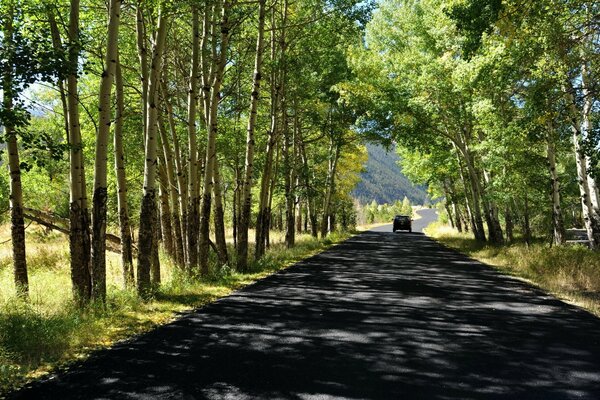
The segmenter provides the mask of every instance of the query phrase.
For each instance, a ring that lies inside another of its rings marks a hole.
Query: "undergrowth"
[[[546,291],[586,309],[600,317],[600,252],[593,251],[580,245],[552,246],[546,242],[538,241],[528,246],[524,243],[517,243],[501,246],[493,246],[475,241],[470,234],[462,234],[446,226],[439,224],[432,224],[427,229],[428,234],[445,245],[455,249],[483,262],[491,265],[508,274],[528,280]]]
[[[109,252],[107,262],[107,300],[105,306],[94,304],[80,310],[72,301],[68,259],[68,246],[63,237],[55,235],[48,237],[35,231],[27,237],[27,246],[30,286],[30,300],[25,301],[15,295],[10,254],[4,245],[0,250],[0,396],[24,384],[72,361],[86,357],[92,350],[109,346],[118,341],[146,331],[158,325],[169,322],[182,312],[196,308],[229,294],[235,290],[256,281],[347,238],[350,234],[334,234],[323,240],[318,240],[308,235],[298,235],[295,248],[287,249],[283,243],[274,243],[261,260],[250,263],[248,273],[240,273],[229,265],[218,267],[213,262],[209,276],[196,278],[174,266],[165,256],[161,255],[161,278],[163,283],[150,300],[145,302],[139,299],[134,290],[123,288],[119,256]],[[231,265],[236,265],[233,258]]]

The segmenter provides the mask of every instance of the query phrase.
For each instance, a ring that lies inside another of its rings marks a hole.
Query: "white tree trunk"
[[[104,303],[106,299],[106,231],[107,205],[107,151],[111,122],[111,94],[116,68],[118,49],[118,38],[121,0],[110,0],[109,7],[109,19],[107,33],[107,43],[105,59],[105,66],[101,78],[99,98],[99,122],[96,140],[93,204],[92,219],[92,230],[91,263],[92,298]]]

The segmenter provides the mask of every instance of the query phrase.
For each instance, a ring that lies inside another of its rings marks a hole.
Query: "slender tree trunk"
[[[340,145],[335,143],[334,138],[331,138],[330,150],[329,151],[330,155],[328,172],[326,180],[326,191],[324,199],[323,210],[321,225],[321,237],[325,238],[330,230],[330,207],[335,185],[335,177],[340,150]]]
[[[161,281],[161,272],[159,252],[160,230],[158,229],[154,229],[152,237],[152,252],[150,272],[150,276],[151,286],[153,290],[157,290],[160,285]],[[155,211],[153,223],[154,226],[158,226],[160,218],[158,206],[157,208],[155,204]]]
[[[78,62],[80,48],[79,35],[79,0],[71,0],[70,5],[69,36],[69,71],[67,80],[68,100],[68,107],[70,158],[70,240],[71,275],[74,297],[80,305],[86,304],[91,299],[90,252],[90,244],[86,190],[81,134],[79,122],[78,69]]]
[[[181,211],[181,215],[180,219],[181,223],[181,231],[182,261],[183,265],[188,265],[188,261],[189,256],[187,250],[189,246],[187,244],[187,201],[188,197],[187,190],[187,179],[186,170],[183,165],[178,138],[176,132],[176,128],[171,104],[167,101],[165,101],[168,115],[169,127],[173,144],[173,151],[176,174],[179,204],[179,208]],[[163,87],[163,93],[167,93],[166,92]]]
[[[14,3],[9,1],[8,11],[3,29],[3,38],[4,56],[10,61],[3,63],[4,69],[2,73],[3,107],[3,113],[0,117],[0,123],[4,126],[7,142],[8,160],[10,175],[11,232],[14,278],[17,294],[27,297],[29,290],[25,242],[25,231],[23,213],[23,197],[21,179],[20,163],[17,139],[17,133],[12,119],[14,111],[13,106],[15,94],[13,78],[13,66],[11,61],[14,57],[13,33]]]
[[[248,231],[250,223],[252,178],[254,162],[254,135],[262,74],[263,49],[264,45],[264,31],[266,0],[259,0],[258,31],[255,59],[255,64],[250,105],[250,113],[247,130],[246,147],[245,166],[242,184],[241,199],[242,199],[238,235],[239,235],[237,259],[237,268],[241,271],[246,271],[248,266]]]
[[[176,258],[173,240],[173,228],[171,218],[171,208],[169,202],[169,193],[168,180],[164,156],[159,155],[158,175],[159,181],[159,215],[161,239],[163,243],[164,249],[171,259],[175,259]]]
[[[143,4],[143,0],[137,0],[136,9],[136,42],[140,64],[140,80],[142,93],[141,102],[143,126],[143,136],[146,141],[146,124],[148,116],[147,114],[148,92],[148,80],[149,76],[148,61],[148,50],[147,45],[145,23],[142,4]]]
[[[509,243],[513,243],[514,241],[514,225],[511,208],[509,204],[506,206],[505,215],[505,226],[507,242]]]
[[[552,221],[553,221],[553,240],[555,245],[561,245],[565,243],[566,235],[561,208],[559,176],[556,167],[556,152],[554,128],[549,123],[548,132],[546,139],[547,149],[547,155],[549,170],[551,181]]]
[[[296,216],[295,229],[297,234],[301,234],[302,232],[303,222],[302,213],[303,209],[303,205],[300,197],[296,196],[295,202],[296,206],[296,213],[295,211]],[[299,187],[300,184],[299,177],[296,177],[296,187]]]
[[[92,216],[92,235],[91,258],[92,298],[103,303],[106,301],[106,229],[107,207],[107,166],[108,156],[107,152],[112,115],[111,110],[111,95],[117,61],[119,24],[121,0],[110,0],[109,7],[109,18],[107,34],[107,45],[105,59],[105,66],[101,78],[99,98],[99,123],[96,141],[93,203]]]
[[[50,30],[53,46],[53,50],[58,53],[63,51],[62,40],[61,41],[60,31],[56,22],[56,17],[53,9],[54,5],[47,4],[46,6]],[[57,86],[59,91],[64,119],[65,138],[69,143],[69,132],[68,111],[67,94],[64,81],[62,78],[57,80]]]
[[[215,165],[213,177],[213,192],[215,201],[214,214],[215,236],[215,243],[217,251],[217,254],[220,265],[227,265],[229,261],[226,241],[225,236],[224,211],[223,198],[219,166],[218,159],[215,159]]]
[[[117,62],[115,78],[116,115],[114,129],[114,150],[115,172],[117,184],[117,197],[120,229],[121,241],[121,255],[124,283],[126,287],[133,287],[134,283],[132,240],[127,199],[127,184],[125,166],[125,160],[123,148],[123,124],[124,102],[123,79],[121,67],[117,57]]]
[[[154,247],[154,237],[157,229],[156,222],[156,180],[157,148],[156,125],[157,120],[158,86],[162,70],[163,52],[165,43],[167,23],[161,9],[158,18],[158,27],[152,57],[152,64],[148,89],[145,153],[144,188],[140,216],[138,261],[137,270],[137,284],[138,294],[145,299],[149,296],[151,289],[150,273]]]
[[[188,235],[187,238],[188,267],[190,270],[197,267],[198,263],[198,246],[199,206],[199,189],[197,177],[198,173],[196,125],[196,113],[198,98],[197,80],[199,68],[199,55],[200,37],[198,8],[193,5],[192,12],[192,35],[193,33],[191,68],[190,67],[188,98],[188,142],[189,146],[188,153],[188,190],[189,196],[187,216]]]
[[[264,255],[268,235],[270,214],[269,203],[269,191],[273,168],[273,160],[275,148],[277,146],[279,114],[280,84],[278,76],[278,69],[272,66],[270,76],[271,95],[270,114],[270,128],[268,132],[267,144],[264,167],[262,173],[259,201],[255,235],[255,259],[258,260]],[[273,6],[271,17],[271,52],[270,57],[273,64],[276,62],[277,55],[276,24],[275,14],[277,9]]]
[[[268,192],[268,205],[265,223],[266,225],[264,229],[266,234],[265,237],[265,244],[267,249],[270,248],[270,232],[273,225],[272,222],[273,216],[272,209],[272,205],[276,182],[276,178],[279,174],[279,167],[281,155],[280,154],[280,145],[277,145],[276,152],[274,172],[272,175],[270,183],[270,188]]]
[[[230,5],[229,0],[225,0],[222,7],[221,24],[221,36],[218,62],[215,66],[215,70],[214,79],[212,83],[211,95],[210,114],[208,120],[208,129],[204,176],[204,183],[200,216],[199,241],[199,251],[198,255],[199,261],[200,271],[202,275],[208,275],[209,235],[209,224],[211,212],[211,196],[213,189],[213,177],[215,165],[216,151],[216,140],[218,129],[217,111],[224,71],[226,64],[230,31],[229,22],[229,17]]]
[[[182,267],[185,265],[181,222],[181,214],[179,194],[177,189],[178,185],[175,175],[173,157],[162,115],[159,115],[159,129],[166,171],[166,184],[170,201],[171,209],[171,218],[173,230],[173,248],[175,261],[178,267]]]
[[[470,225],[475,238],[481,241],[480,236],[478,232],[478,226],[473,215],[471,202],[473,201],[474,197],[471,188],[467,182],[465,170],[462,160],[457,152],[456,154],[457,158],[457,162],[459,166],[459,173],[461,181],[465,195],[465,209],[467,214],[467,218]],[[485,238],[482,239],[485,241]]]
[[[301,174],[303,178],[305,188],[307,195],[307,212],[311,227],[311,235],[316,238],[318,237],[318,231],[317,214],[314,199],[313,191],[310,181],[310,168],[304,142],[303,143],[302,129],[299,129],[299,139],[298,137],[300,155],[302,163],[302,169]]]
[[[522,229],[524,234],[524,239],[527,246],[531,246],[532,237],[530,223],[530,219],[529,200],[527,194],[525,194],[524,204],[523,225]]]

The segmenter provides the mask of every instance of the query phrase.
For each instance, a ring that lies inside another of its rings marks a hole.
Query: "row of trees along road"
[[[516,226],[528,242],[534,230],[548,234],[556,245],[565,243],[565,226],[580,225],[585,227],[589,241],[594,248],[600,247],[600,221],[598,187],[599,124],[600,2],[584,0],[544,0],[534,1],[502,0],[384,0],[368,25],[363,44],[351,50],[350,62],[357,79],[340,84],[340,93],[365,114],[359,122],[363,128],[385,139],[397,141],[406,173],[414,180],[427,183],[446,199],[446,207],[452,223],[460,230],[470,230],[478,240],[499,243],[513,240]]]
[[[210,258],[216,256],[219,265],[233,265],[243,272],[249,266],[249,228],[256,227],[255,259],[261,258],[269,244],[270,227],[285,229],[287,246],[293,246],[296,232],[308,230],[315,236],[328,234],[338,221],[348,221],[352,208],[349,193],[365,160],[365,150],[351,128],[356,115],[339,97],[333,86],[352,77],[346,61],[347,43],[357,43],[370,11],[368,3],[351,0],[260,0],[249,2],[230,0],[187,1],[3,0],[0,6],[1,45],[0,63],[3,97],[0,117],[10,172],[10,201],[15,283],[24,297],[28,291],[24,219],[33,220],[69,235],[71,272],[74,297],[82,304],[106,299],[106,249],[121,252],[124,284],[137,287],[140,296],[148,296],[160,282],[159,243],[179,267],[195,275],[208,274]],[[225,232],[232,228],[235,247],[228,247]]]

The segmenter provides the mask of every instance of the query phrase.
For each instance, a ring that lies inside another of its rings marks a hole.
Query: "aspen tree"
[[[158,17],[156,39],[152,53],[151,71],[148,86],[147,116],[146,127],[145,150],[144,185],[140,216],[138,264],[137,263],[137,289],[140,296],[146,298],[150,293],[151,286],[150,273],[153,262],[156,232],[157,228],[156,223],[157,216],[156,203],[157,134],[158,104],[158,88],[162,71],[163,54],[167,30],[167,19],[160,8]]]
[[[67,83],[67,94],[69,130],[70,160],[70,244],[71,266],[71,277],[73,285],[74,296],[81,305],[87,303],[91,297],[90,252],[90,240],[88,208],[86,190],[83,151],[79,118],[78,66],[80,47],[80,33],[79,20],[80,4],[79,0],[70,0],[68,72]]]
[[[10,61],[3,63],[4,70],[2,72],[3,109],[0,121],[4,127],[7,144],[9,169],[10,173],[10,200],[12,253],[13,259],[14,281],[18,294],[28,297],[29,286],[26,257],[25,234],[23,211],[23,194],[21,180],[21,171],[19,155],[19,147],[17,141],[17,133],[15,127],[15,112],[13,105],[15,94],[13,78],[13,69],[12,60],[14,56],[15,47],[13,35],[14,31],[14,2],[10,0],[7,6],[8,10],[4,18],[4,25],[2,29],[4,56]]]
[[[241,208],[239,225],[238,240],[237,268],[241,271],[247,270],[248,256],[248,232],[250,220],[252,178],[254,162],[254,150],[255,142],[254,135],[258,103],[260,95],[260,87],[262,79],[262,70],[263,56],[265,16],[266,0],[259,0],[258,21],[258,30],[255,59],[254,71],[248,124],[247,128],[246,145],[245,166],[242,183],[241,198]]]
[[[213,177],[215,165],[216,153],[216,139],[218,131],[218,126],[217,113],[221,87],[227,59],[227,55],[230,31],[229,20],[229,16],[231,5],[230,0],[224,0],[221,6],[220,36],[218,60],[214,67],[211,89],[210,109],[208,123],[207,141],[204,174],[204,183],[201,202],[199,234],[199,249],[198,258],[200,269],[200,273],[204,275],[208,274],[209,232],[209,226],[211,211],[211,197],[213,189]]]
[[[198,248],[197,244],[198,236],[199,214],[199,189],[197,177],[198,173],[196,125],[196,112],[198,100],[198,95],[197,82],[199,67],[199,48],[200,38],[198,10],[197,6],[192,6],[192,52],[189,79],[187,124],[189,149],[188,150],[188,191],[189,195],[187,215],[187,251],[188,257],[187,262],[187,266],[190,270],[198,266]]]
[[[111,94],[117,62],[119,25],[121,0],[111,0],[109,4],[109,17],[107,37],[107,44],[104,70],[101,77],[99,100],[99,122],[96,143],[92,221],[91,271],[92,289],[92,298],[104,303],[106,299],[106,228],[107,206],[107,149],[112,116],[111,111]]]

